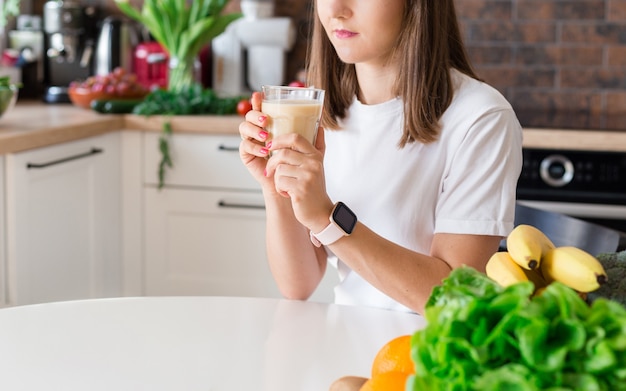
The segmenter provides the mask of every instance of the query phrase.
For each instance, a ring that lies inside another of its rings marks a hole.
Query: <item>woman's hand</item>
[[[258,92],[253,92],[251,99],[252,109],[245,116],[245,121],[239,125],[239,132],[242,139],[239,149],[240,157],[242,161],[256,180],[264,187],[273,187],[271,179],[264,175],[267,163],[268,149],[266,142],[269,138],[269,134],[264,128],[267,122],[267,116],[261,112],[262,93]]]
[[[326,191],[323,161],[325,148],[323,128],[319,127],[315,147],[302,136],[295,133],[282,135],[273,139],[270,146],[271,156],[265,168],[267,177],[272,178],[277,192],[282,195],[290,198],[295,216],[299,222],[316,233],[328,226],[328,217],[333,205]]]

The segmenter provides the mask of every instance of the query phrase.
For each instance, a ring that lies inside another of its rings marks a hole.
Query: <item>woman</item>
[[[471,68],[461,40],[453,0],[316,0],[314,24],[308,67],[309,84],[327,90],[324,111],[315,147],[296,134],[272,138],[263,128],[268,120],[261,112],[261,95],[253,94],[253,107],[239,129],[243,140],[239,151],[243,162],[262,186],[267,212],[267,251],[270,267],[284,297],[307,300],[323,277],[328,261],[337,267],[341,283],[335,288],[335,303],[363,305],[421,313],[432,290],[453,268],[467,265],[483,271],[487,261],[513,226],[516,182],[521,169],[521,128],[509,103],[494,89],[479,81]],[[339,213],[337,225],[329,221],[332,213]]]

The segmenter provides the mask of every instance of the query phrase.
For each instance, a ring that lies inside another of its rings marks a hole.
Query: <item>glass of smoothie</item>
[[[321,115],[325,91],[320,89],[300,87],[280,86],[262,86],[263,96],[262,107],[261,111],[268,116],[268,121],[265,129],[274,137],[288,133],[298,133],[303,136],[314,145]]]

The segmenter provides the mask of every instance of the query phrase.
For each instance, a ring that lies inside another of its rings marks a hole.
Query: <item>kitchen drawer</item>
[[[228,135],[198,135],[175,133],[170,139],[170,150],[174,168],[166,168],[165,181],[165,186],[200,187],[221,189],[260,190],[260,186],[249,173],[240,159],[238,149],[240,141],[240,136]],[[160,135],[155,133],[145,133],[143,145],[144,164],[144,184],[158,185],[158,169],[161,156],[158,145]]]

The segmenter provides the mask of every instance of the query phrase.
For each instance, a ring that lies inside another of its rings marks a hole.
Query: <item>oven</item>
[[[524,162],[517,189],[518,202],[524,205],[567,215],[608,227],[620,232],[620,240],[618,250],[626,250],[626,152],[608,152],[577,150],[546,149],[524,148],[523,152]]]

